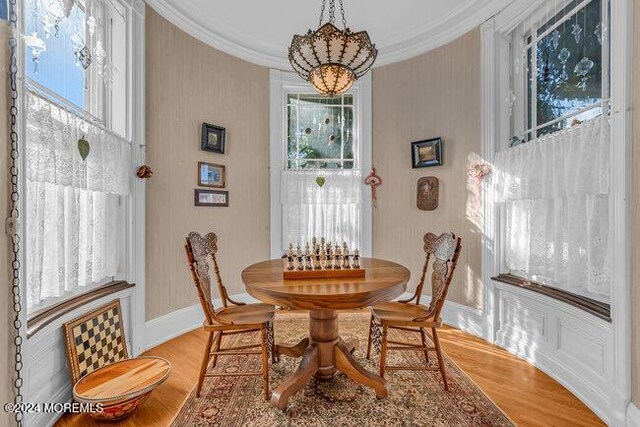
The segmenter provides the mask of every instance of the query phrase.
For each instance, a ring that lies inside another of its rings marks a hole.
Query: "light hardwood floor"
[[[441,334],[441,342],[446,353],[485,391],[488,396],[520,426],[592,426],[605,425],[598,417],[561,385],[539,370],[509,353],[478,338],[452,328],[445,328]],[[202,354],[207,335],[201,330],[197,330],[174,339],[149,351],[144,354],[160,356],[170,360],[173,368],[169,379],[155,391],[137,412],[122,422],[105,424],[109,426],[169,426],[196,382]],[[88,426],[99,425],[83,415],[66,415],[55,425],[60,426]]]

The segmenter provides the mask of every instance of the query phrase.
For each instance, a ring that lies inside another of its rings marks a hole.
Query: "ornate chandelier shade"
[[[305,80],[310,82],[319,93],[329,96],[335,96],[345,92],[352,86],[355,80],[367,73],[375,61],[377,54],[377,50],[366,31],[352,33],[346,24],[342,0],[339,0],[342,17],[343,29],[341,30],[334,25],[335,19],[335,0],[329,0],[329,21],[322,25],[326,0],[323,1],[318,30],[313,31],[309,29],[306,35],[295,35],[289,48],[289,60],[294,70]]]

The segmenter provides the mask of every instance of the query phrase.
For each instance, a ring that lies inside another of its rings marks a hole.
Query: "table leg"
[[[302,357],[306,349],[309,345],[309,338],[304,338],[297,344],[293,346],[283,345],[279,345],[281,344],[276,345],[276,353],[279,355],[285,355],[291,357]]]
[[[335,347],[335,352],[336,368],[353,380],[359,383],[374,388],[377,398],[384,398],[388,396],[388,391],[386,387],[386,381],[382,378],[362,368],[353,357],[347,345],[341,340],[340,340]]]
[[[310,314],[310,338],[302,340],[294,346],[277,346],[278,353],[294,357],[303,357],[296,372],[286,378],[273,392],[271,400],[272,404],[282,410],[286,408],[289,398],[306,385],[314,374],[318,380],[331,380],[339,370],[358,383],[374,388],[377,398],[385,398],[388,394],[385,380],[377,375],[369,372],[360,366],[351,354],[358,345],[358,339],[351,339],[344,341],[339,337],[338,330],[337,312],[333,310],[311,310]]]
[[[359,342],[357,338],[349,338],[351,339],[344,340],[344,343],[347,348],[352,355],[360,343]]]
[[[304,352],[302,360],[296,372],[286,378],[273,392],[271,398],[271,403],[280,409],[284,411],[290,397],[307,384],[313,375],[318,369],[318,349],[314,346],[308,346]]]

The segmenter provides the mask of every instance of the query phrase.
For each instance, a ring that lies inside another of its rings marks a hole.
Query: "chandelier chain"
[[[335,22],[335,13],[336,9],[335,0],[329,0],[328,22],[334,24]],[[345,30],[347,29],[347,25],[345,12],[344,7],[343,0],[339,0],[339,4],[340,8],[341,18],[344,29]],[[323,22],[326,8],[326,0],[322,0],[321,11],[318,26],[319,29],[321,27]]]
[[[347,30],[347,25],[344,7],[343,0],[339,0],[340,8],[342,19],[343,26],[345,31]]]
[[[321,27],[324,16],[326,4],[326,0],[323,0],[322,3],[320,16],[318,26],[319,29]]]
[[[22,349],[23,344],[21,315],[22,311],[20,273],[20,237],[17,225],[19,217],[19,176],[18,117],[18,57],[17,52],[18,46],[18,23],[17,0],[9,0],[9,20],[12,32],[9,42],[10,50],[10,138],[10,175],[11,183],[10,212],[8,233],[11,239],[12,253],[12,290],[14,319],[13,323],[14,331],[14,345],[15,349],[14,360],[14,369],[15,377],[13,382],[15,410],[14,419],[17,426],[22,427],[24,415],[21,408],[23,400],[22,389],[23,385],[22,370],[23,366]]]

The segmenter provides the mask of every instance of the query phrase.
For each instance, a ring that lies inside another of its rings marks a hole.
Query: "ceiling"
[[[167,19],[191,35],[216,48],[259,65],[289,70],[287,58],[287,48],[294,33],[300,34],[317,27],[321,0],[147,0],[148,4]],[[376,66],[382,65],[406,59],[449,42],[477,26],[503,8],[511,0],[344,0],[348,26],[354,31],[366,29],[379,50]]]

